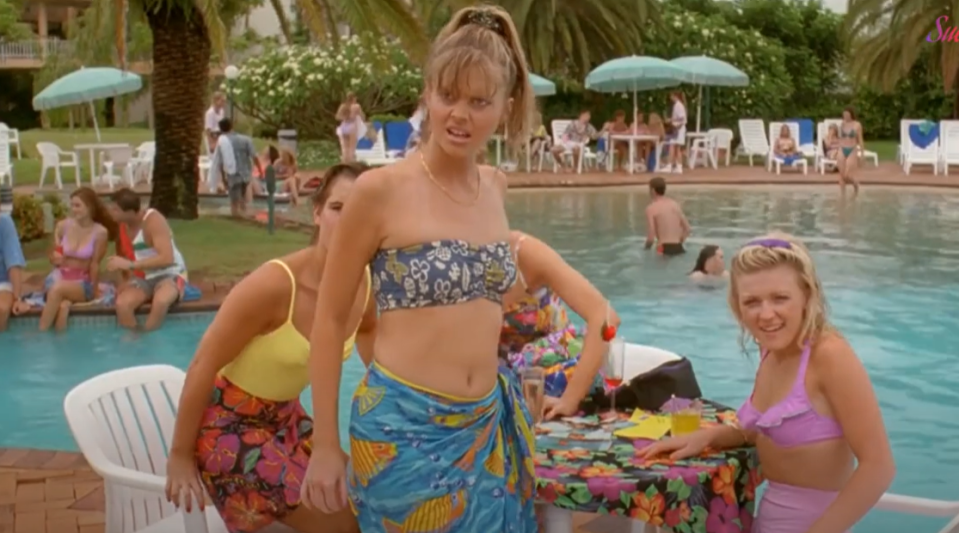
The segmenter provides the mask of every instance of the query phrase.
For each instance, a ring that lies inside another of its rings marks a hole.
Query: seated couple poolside
[[[187,273],[183,257],[176,248],[170,228],[164,216],[153,209],[142,209],[139,195],[127,188],[112,193],[110,205],[106,207],[92,189],[82,186],[70,195],[69,215],[55,226],[49,259],[53,268],[45,280],[42,295],[29,296],[19,295],[12,311],[17,315],[36,307],[42,307],[38,328],[43,331],[55,326],[57,330],[65,329],[71,308],[75,306],[96,304],[115,307],[118,322],[121,326],[132,329],[139,327],[134,311],[147,302],[152,306],[143,328],[152,331],[161,325],[170,307],[183,298],[186,287]],[[120,277],[116,286],[101,281],[101,266],[110,241],[115,242],[116,254],[106,260],[105,269]]]

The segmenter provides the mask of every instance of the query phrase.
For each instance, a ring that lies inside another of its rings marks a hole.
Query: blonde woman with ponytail
[[[512,141],[524,145],[534,103],[524,56],[514,24],[507,13],[498,7],[479,6],[460,9],[436,38],[424,71],[425,135],[417,152],[394,164],[368,172],[358,180],[332,242],[317,306],[311,342],[311,376],[316,427],[313,453],[304,486],[304,501],[326,513],[352,506],[363,533],[428,531],[533,533],[537,527],[533,503],[535,490],[532,423],[513,373],[499,363],[498,350],[503,298],[518,278],[505,208],[506,178],[498,169],[476,164],[476,156],[504,123]],[[379,315],[375,358],[353,396],[349,426],[351,448],[349,466],[339,448],[340,346],[347,333],[349,311],[366,266],[370,266]]]
[[[722,449],[755,443],[765,477],[769,482],[751,529],[752,533],[841,533],[850,530],[875,504],[893,481],[895,468],[882,417],[868,374],[849,344],[829,322],[823,290],[807,248],[791,235],[776,233],[749,242],[732,259],[729,304],[742,329],[744,350],[748,339],[758,345],[761,357],[753,392],[738,412],[741,427],[722,426],[654,444],[641,453],[647,457],[669,452],[674,459],[699,455],[707,447]]]

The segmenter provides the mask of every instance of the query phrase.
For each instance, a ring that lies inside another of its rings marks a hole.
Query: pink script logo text
[[[937,18],[935,22],[936,28],[936,32],[930,32],[927,34],[926,41],[931,43],[938,42],[959,42],[959,27],[954,26],[948,27],[944,27],[944,24],[948,22],[949,17],[944,15]]]

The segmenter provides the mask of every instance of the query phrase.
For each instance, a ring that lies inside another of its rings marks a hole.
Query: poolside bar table
[[[86,144],[78,144],[73,147],[74,151],[77,155],[78,163],[80,159],[81,152],[85,151],[89,151],[90,173],[90,178],[91,187],[94,183],[97,175],[96,160],[96,152],[120,148],[130,148],[132,144],[126,143],[88,143]]]
[[[628,174],[635,174],[634,166],[635,162],[635,148],[636,142],[653,142],[656,144],[657,166],[659,166],[659,157],[661,152],[662,142],[658,135],[644,134],[612,134],[609,138],[608,150],[610,155],[607,159],[607,171],[613,171],[613,146],[615,141],[628,141],[629,164],[628,169]]]

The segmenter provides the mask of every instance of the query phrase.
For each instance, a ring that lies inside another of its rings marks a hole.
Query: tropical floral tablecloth
[[[596,440],[600,429],[610,424],[594,415],[563,423],[567,428],[557,432],[557,424],[545,424],[537,429],[537,451],[535,459],[539,501],[572,511],[625,516],[679,533],[748,533],[751,529],[757,487],[762,481],[754,448],[742,448],[718,452],[709,450],[701,457],[675,461],[664,458],[646,460],[637,456],[637,451],[652,443],[648,440],[631,440],[615,437],[604,443]],[[708,402],[703,413],[703,426],[735,423],[735,412],[724,406]],[[630,427],[629,413],[619,413],[618,427]]]

